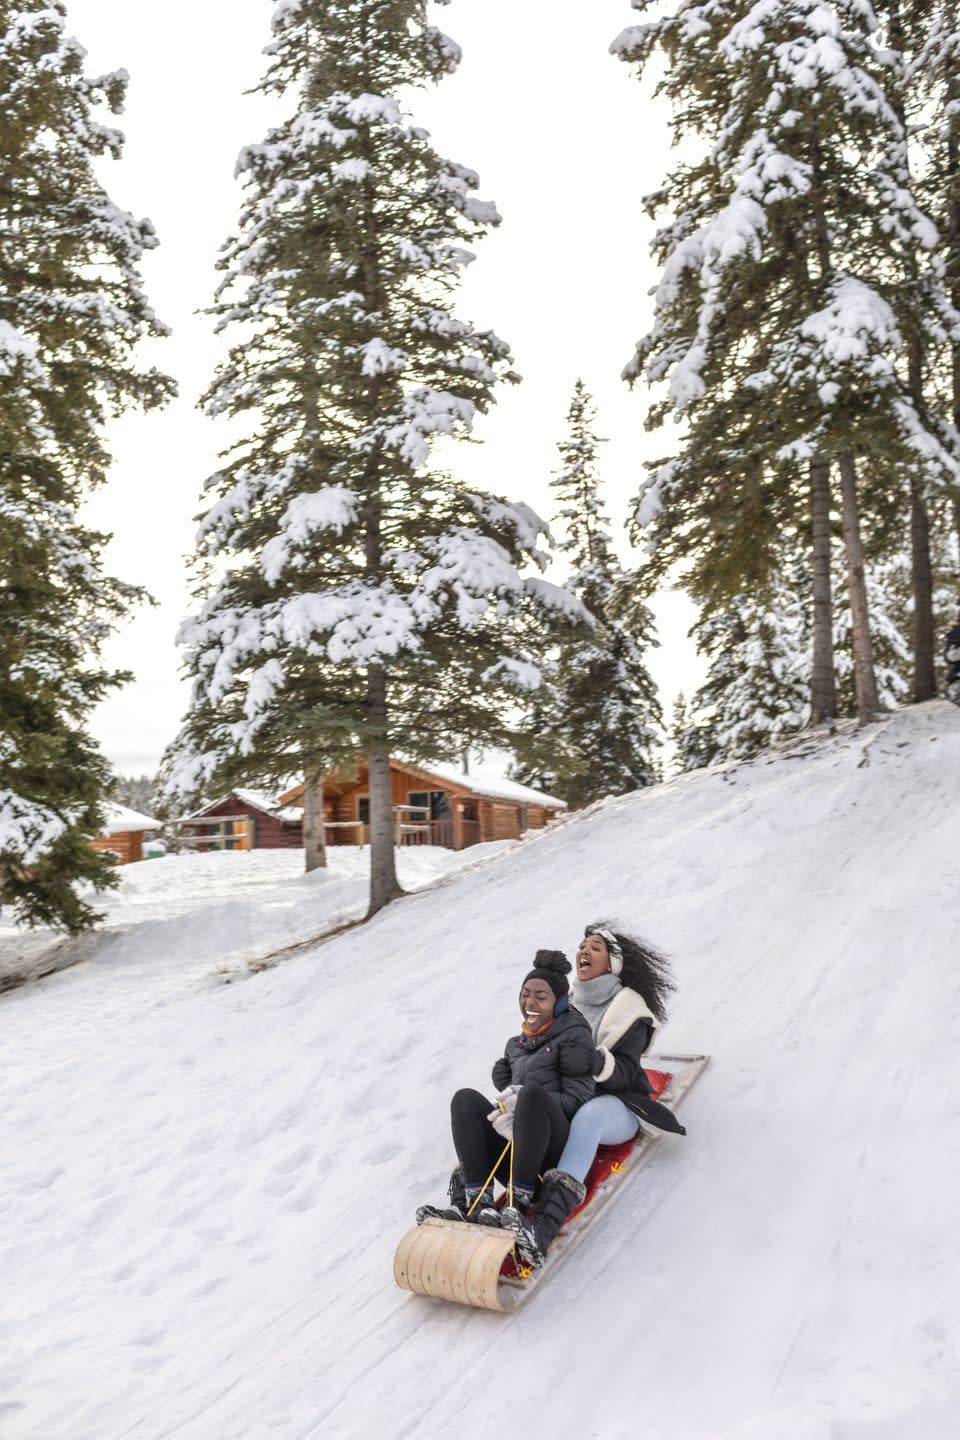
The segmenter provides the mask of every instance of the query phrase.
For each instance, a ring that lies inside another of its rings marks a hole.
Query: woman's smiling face
[[[587,934],[581,942],[576,957],[576,976],[581,981],[587,981],[612,971],[609,954],[606,943],[601,936],[594,934]]]
[[[556,998],[550,985],[539,979],[530,979],[525,982],[520,993],[520,1008],[522,1016],[531,1030],[539,1029],[553,1018]]]

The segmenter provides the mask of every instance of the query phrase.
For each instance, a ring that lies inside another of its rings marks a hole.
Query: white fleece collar
[[[607,1008],[600,1022],[597,1037],[598,1048],[613,1049],[621,1038],[639,1021],[643,1020],[650,1024],[652,1028],[656,1028],[657,1022],[644,999],[639,993],[624,986],[614,997]]]

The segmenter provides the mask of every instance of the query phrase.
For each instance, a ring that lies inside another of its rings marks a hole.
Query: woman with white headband
[[[592,1067],[598,1093],[574,1114],[565,1146],[551,1176],[556,1179],[531,1217],[514,1208],[504,1211],[502,1222],[517,1230],[519,1251],[528,1265],[539,1265],[569,1214],[583,1198],[585,1180],[600,1145],[624,1144],[637,1134],[641,1119],[661,1129],[685,1135],[685,1131],[668,1108],[653,1099],[642,1061],[657,1026],[666,1019],[666,999],[674,988],[666,958],[650,946],[602,923],[588,925],[578,950],[570,999],[590,1025],[595,1047]]]

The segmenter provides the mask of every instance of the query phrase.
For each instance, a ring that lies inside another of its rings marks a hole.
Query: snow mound
[[[0,999],[0,1142],[4,1159],[0,1191],[0,1432],[5,1440],[358,1440],[362,1436],[476,1439],[541,1421],[560,1440],[666,1435],[682,1440],[940,1440],[954,1434],[960,1360],[950,1297],[958,1292],[960,980],[956,964],[957,858],[960,853],[960,710],[935,702],[900,712],[872,729],[608,802],[454,880],[399,901],[371,923],[239,984],[144,991],[117,976],[143,974],[134,957],[112,969],[87,965]],[[660,1048],[707,1050],[714,1062],[685,1109],[688,1138],[661,1142],[612,1214],[519,1315],[510,1318],[423,1302],[393,1287],[391,1255],[419,1200],[440,1196],[450,1164],[446,1102],[457,1085],[488,1086],[490,1064],[515,1026],[518,984],[537,946],[573,948],[585,922],[613,915],[671,952],[680,988]]]

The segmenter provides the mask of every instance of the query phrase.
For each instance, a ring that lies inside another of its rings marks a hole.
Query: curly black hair
[[[667,1002],[670,994],[677,988],[672,976],[668,958],[649,943],[624,933],[614,921],[598,920],[585,927],[584,936],[606,929],[611,932],[619,943],[624,960],[620,978],[623,985],[641,994],[658,1023],[664,1023],[667,1016]]]

